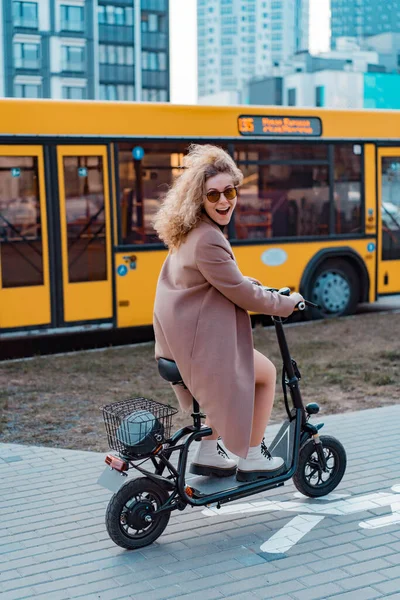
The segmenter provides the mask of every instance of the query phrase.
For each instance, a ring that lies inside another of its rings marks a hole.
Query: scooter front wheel
[[[326,462],[326,471],[324,471],[318,457],[316,446],[313,439],[309,439],[300,449],[298,469],[293,477],[293,482],[297,489],[303,494],[310,497],[319,497],[324,496],[333,491],[341,481],[346,469],[347,459],[345,450],[342,444],[336,438],[329,436],[320,436],[320,438]]]
[[[145,477],[128,480],[110,500],[106,513],[106,525],[109,536],[117,545],[127,549],[137,549],[151,544],[162,534],[168,523],[170,516],[170,512],[164,512],[158,515],[153,513],[168,500],[168,493],[158,484]]]

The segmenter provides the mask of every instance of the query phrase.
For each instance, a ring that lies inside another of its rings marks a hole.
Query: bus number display
[[[243,115],[238,118],[238,128],[240,134],[246,136],[250,135],[273,136],[310,136],[317,137],[322,135],[322,124],[320,119],[316,117],[297,117],[263,116],[256,115],[252,116]]]

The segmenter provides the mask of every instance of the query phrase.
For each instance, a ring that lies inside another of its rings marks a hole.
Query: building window
[[[62,46],[62,71],[69,71],[80,72],[85,70],[84,57],[84,48],[77,46]]]
[[[133,9],[130,7],[121,7],[110,5],[106,6],[102,5],[98,7],[98,21],[100,24],[117,25],[123,25],[128,26],[133,25]]]
[[[84,32],[84,9],[82,6],[62,5],[60,6],[61,14],[61,31],[67,31]]]
[[[142,89],[142,101],[157,102],[167,102],[168,100],[168,96],[167,91],[162,89],[157,89],[146,88]]]
[[[288,90],[288,105],[291,106],[296,106],[296,90],[295,88],[291,88],[289,89]]]
[[[315,89],[315,103],[316,107],[323,107],[325,104],[325,86],[317,86]]]
[[[134,51],[132,46],[120,46],[108,45],[100,44],[99,49],[99,60],[100,64],[109,64],[130,65],[134,65]]]
[[[63,86],[62,89],[62,98],[65,99],[71,99],[78,100],[85,99],[86,97],[85,89],[84,87],[76,86]]]
[[[168,8],[167,4],[168,0],[141,0],[141,6],[142,10],[157,11],[162,11],[167,12]]]
[[[15,68],[32,69],[40,69],[40,44],[34,43],[14,43],[13,47],[14,51],[14,64]]]
[[[165,52],[152,52],[142,51],[142,70],[161,71],[165,71],[167,68],[167,58]]]
[[[141,20],[141,28],[143,32],[159,32],[164,30],[161,26],[162,22],[161,16],[157,14],[153,13],[142,13]]]
[[[100,84],[100,100],[121,101],[134,101],[134,85],[106,84]]]
[[[14,84],[14,97],[21,98],[39,98],[42,96],[41,89],[41,85],[37,84],[21,84],[17,83],[19,84]]]
[[[13,23],[15,27],[21,27],[34,29],[38,29],[38,7],[36,2],[19,2],[13,1]]]

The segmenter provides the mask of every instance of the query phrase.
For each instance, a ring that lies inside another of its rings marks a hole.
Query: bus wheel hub
[[[350,299],[350,287],[348,282],[341,274],[331,271],[320,274],[315,283],[312,295],[314,301],[320,305],[324,311],[332,313],[340,313],[344,311]]]

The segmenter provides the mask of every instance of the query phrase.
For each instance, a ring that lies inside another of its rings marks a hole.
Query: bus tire
[[[319,265],[316,269],[311,278],[305,297],[312,302],[319,305],[320,309],[309,308],[306,312],[306,316],[310,319],[324,319],[337,317],[352,314],[355,312],[360,296],[360,279],[354,267],[347,260],[336,258],[326,259],[321,265]]]

